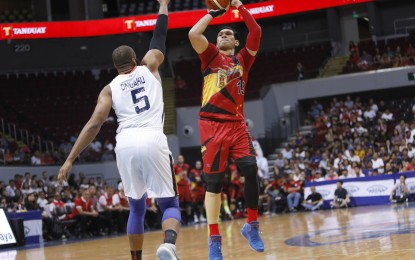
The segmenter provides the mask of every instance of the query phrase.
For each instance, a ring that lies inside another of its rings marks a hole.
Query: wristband
[[[214,18],[221,15],[226,12],[226,9],[222,9],[218,10],[212,10],[207,13],[212,16]]]

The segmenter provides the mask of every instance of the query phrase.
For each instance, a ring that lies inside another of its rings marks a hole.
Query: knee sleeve
[[[244,196],[245,198],[246,204],[248,208],[254,209],[258,208],[259,189],[258,186],[257,173],[258,169],[256,164],[246,164],[248,165],[243,165],[239,167],[241,171],[245,178]]]
[[[130,198],[128,198],[130,206],[130,211],[128,220],[127,225],[127,233],[130,234],[143,234],[144,232],[144,221],[146,210],[146,194],[144,194],[142,198],[138,200]]]
[[[209,174],[203,173],[203,179],[206,183],[207,185],[207,189],[206,187],[207,192],[215,193],[217,194],[221,193],[224,179],[224,172],[219,173]]]
[[[157,198],[157,202],[159,206],[163,213],[162,222],[166,220],[171,218],[176,219],[180,224],[181,220],[181,216],[179,208],[179,202],[178,197],[169,197],[167,198]]]

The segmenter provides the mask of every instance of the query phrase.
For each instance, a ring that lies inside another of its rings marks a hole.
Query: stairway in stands
[[[164,78],[162,84],[163,88],[164,106],[165,117],[164,126],[164,133],[167,135],[176,134],[176,116],[175,111],[176,113],[175,94],[175,83],[173,78]]]
[[[330,59],[324,67],[321,72],[319,77],[328,77],[338,75],[341,73],[349,58],[350,57],[338,56],[340,57],[335,57]]]
[[[274,168],[273,170],[275,160],[277,159],[277,153],[282,151],[285,147],[290,142],[292,138],[296,138],[293,136],[292,136],[285,142],[281,144],[281,146],[276,148],[273,153],[268,155],[268,161],[270,177],[273,178],[273,174]],[[312,126],[310,125],[306,125],[308,126],[301,126],[298,130],[300,131],[300,135],[304,137],[305,136],[310,136],[312,133]]]

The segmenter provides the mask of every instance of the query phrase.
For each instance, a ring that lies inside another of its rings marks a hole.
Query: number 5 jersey
[[[112,93],[112,106],[116,113],[119,125],[117,132],[118,133],[127,128],[153,128],[162,131],[164,123],[164,113],[163,92],[161,84],[146,66],[136,66],[134,70],[127,74],[121,74],[114,78],[110,84],[110,86]]]

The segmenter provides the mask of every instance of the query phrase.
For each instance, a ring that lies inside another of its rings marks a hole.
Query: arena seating
[[[140,14],[150,14],[158,12],[158,6],[156,0],[120,0],[120,16],[128,16]],[[170,11],[174,12],[177,11],[190,10],[201,9],[205,9],[205,0],[172,0],[170,4]],[[262,2],[267,0],[249,0],[244,3],[249,3]]]
[[[293,153],[298,155],[302,151],[306,151],[306,157],[299,157],[293,156],[300,161],[293,160],[289,163],[297,162],[292,167],[298,167],[298,163],[309,162],[308,166],[304,171],[307,180],[312,181],[317,177],[310,172],[313,169],[320,172],[323,178],[328,177],[327,169],[321,169],[318,162],[314,162],[317,150],[328,155],[328,162],[329,168],[334,169],[335,176],[340,178],[342,166],[349,169],[352,162],[357,162],[352,160],[353,154],[351,151],[356,151],[358,146],[362,147],[363,154],[361,159],[357,164],[364,175],[369,175],[386,174],[388,170],[386,166],[388,162],[393,168],[393,173],[407,171],[406,166],[402,158],[402,149],[407,147],[400,147],[399,140],[405,140],[405,132],[414,130],[415,115],[412,110],[415,106],[415,99],[412,97],[402,97],[374,101],[378,108],[378,112],[373,120],[368,120],[363,114],[367,108],[372,106],[369,102],[369,98],[361,99],[357,96],[355,103],[360,104],[349,110],[344,109],[344,100],[337,100],[341,103],[316,102],[321,104],[321,116],[316,116],[316,112],[317,105],[313,105],[308,110],[311,134],[309,132],[305,135],[301,137],[292,137],[284,146],[290,145],[292,150],[301,149]],[[384,161],[384,165],[376,174],[368,163],[372,158],[372,153],[379,153],[379,157]],[[383,114],[388,109],[393,115],[393,120],[386,121],[381,119]],[[337,158],[337,154],[341,154],[342,161],[347,164],[338,167],[333,160]],[[273,165],[278,156],[273,154],[268,156],[270,165]],[[400,130],[399,138],[395,134],[395,129],[400,129],[402,121],[406,130]],[[357,130],[358,127],[356,121],[361,123],[362,129]],[[329,136],[326,136],[330,129],[333,133]],[[303,138],[303,142],[300,145],[297,141]],[[282,148],[275,150],[279,153],[284,149]],[[344,140],[339,144],[335,143],[340,140]],[[280,169],[282,175],[285,171]],[[386,143],[390,143],[389,149]],[[356,134],[359,130],[361,134]],[[318,159],[321,160],[321,154]],[[394,160],[392,155],[396,156]],[[366,134],[362,133],[366,130]]]
[[[388,68],[406,66],[415,64],[413,55],[407,53],[407,49],[409,46],[409,44],[415,45],[415,32],[412,32],[409,36],[405,37],[401,37],[382,40],[379,40],[375,42],[372,40],[360,41],[357,45],[358,58],[356,62],[352,62],[352,56],[344,68],[342,74],[352,73],[357,72]],[[376,49],[378,48],[381,55],[386,54],[389,58],[389,62],[377,62],[374,60],[376,55]],[[362,58],[363,52],[364,51],[372,56],[372,63],[368,64],[362,64],[360,58]],[[400,47],[402,59],[396,60],[396,55],[395,54],[397,47]],[[391,51],[391,53],[388,53],[388,47]]]
[[[149,14],[158,13],[158,4],[157,0],[119,0],[119,14],[121,17],[126,16]],[[27,9],[0,10],[0,23],[32,22],[34,19],[32,10]],[[170,4],[170,11],[175,12],[186,10],[206,9],[204,0],[172,0]],[[249,0],[244,3],[253,3],[267,1],[265,0]]]
[[[258,56],[250,72],[247,90],[245,97],[247,100],[254,99],[259,97],[259,90],[265,85],[274,83],[278,83],[297,80],[298,74],[296,70],[297,63],[301,62],[304,67],[304,79],[313,78],[317,76],[320,68],[330,55],[331,48],[329,43],[323,43],[314,45],[306,46],[284,50],[280,50],[259,52]],[[198,105],[201,93],[202,79],[200,69],[200,62],[197,57],[192,59],[183,59],[176,62],[173,67],[177,79],[178,75],[185,83],[186,87],[182,88],[176,87],[176,98],[178,106],[183,106]]]
[[[4,111],[2,113],[6,120],[13,122],[20,128],[30,129],[31,133],[40,135],[44,138],[57,141],[80,132],[81,128],[89,118],[96,104],[96,98],[103,87],[115,75],[115,71],[102,71],[99,80],[96,80],[90,71],[75,71],[66,73],[61,72],[49,73],[10,75],[0,75],[0,81],[8,82],[8,88],[0,88],[0,95],[8,98],[4,100],[10,109],[8,113]]]
[[[18,10],[20,9],[16,9],[14,10],[0,10],[0,23],[5,23],[24,22],[29,22],[33,21],[33,16],[30,10],[24,9]]]

